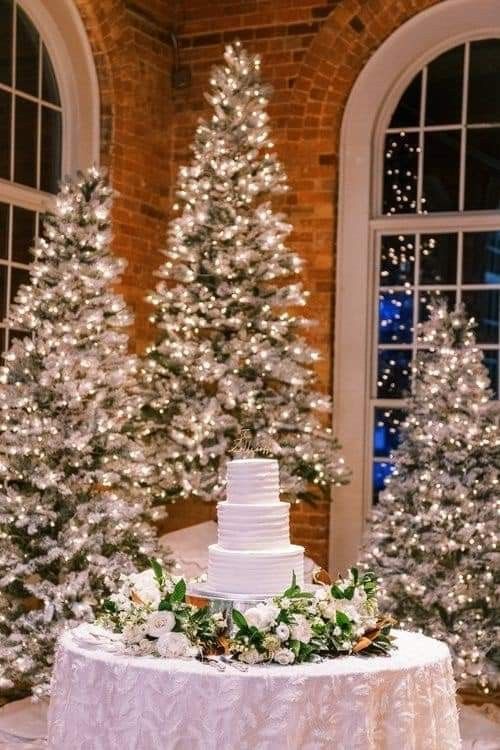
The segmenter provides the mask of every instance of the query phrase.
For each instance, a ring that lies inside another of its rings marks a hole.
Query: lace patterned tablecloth
[[[292,750],[459,750],[460,745],[453,679],[448,648],[442,643],[414,633],[397,633],[398,650],[388,657],[346,657],[321,663],[282,667],[275,665],[254,666],[242,673],[228,664],[223,672],[194,660],[163,660],[152,657],[132,657],[109,652],[97,644],[87,644],[78,629],[65,634],[60,643],[54,675],[53,692],[49,713],[49,747],[55,750]]]

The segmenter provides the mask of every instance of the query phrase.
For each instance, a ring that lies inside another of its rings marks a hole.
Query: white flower
[[[273,653],[273,660],[281,665],[285,665],[292,664],[295,659],[295,655],[293,651],[289,649],[283,648]]]
[[[124,643],[129,645],[138,643],[145,637],[147,633],[147,629],[145,623],[140,624],[133,624],[127,625],[124,629],[122,635]]]
[[[356,605],[351,602],[347,600],[341,600],[337,605],[338,610],[344,613],[351,621],[355,623],[359,623],[361,619],[361,616]]]
[[[279,639],[281,642],[285,641],[289,638],[290,634],[290,630],[287,624],[283,623],[280,623],[276,628],[276,635]]]
[[[160,637],[163,633],[169,632],[173,630],[176,624],[175,615],[170,611],[155,611],[149,615],[146,623],[147,627],[147,634],[152,637],[156,638]]]
[[[183,633],[177,632],[166,632],[161,635],[156,643],[157,650],[160,656],[167,658],[176,658],[188,656],[195,656],[198,652],[197,647],[193,647],[187,636]]]
[[[341,635],[342,633],[342,629],[338,626],[336,626],[333,630],[333,635],[337,637]]]
[[[114,603],[118,611],[129,611],[132,607],[132,603],[129,598],[123,593],[117,593],[110,596],[109,600]]]
[[[244,616],[249,626],[253,626],[261,630],[268,630],[278,616],[280,611],[279,608],[272,604],[268,603],[261,603],[244,611]]]
[[[257,664],[264,659],[254,647],[240,653],[239,660],[250,665]]]
[[[334,601],[331,600],[329,601],[322,602],[320,606],[321,612],[324,618],[333,621],[336,617],[337,607]]]
[[[281,644],[279,638],[275,635],[271,634],[267,634],[263,640],[263,646],[267,652],[271,654],[280,649]]]
[[[157,607],[161,599],[161,595],[156,578],[152,569],[148,569],[140,573],[130,575],[125,586],[129,589],[131,597],[134,595],[140,599],[143,604],[150,604]]]
[[[304,615],[294,615],[294,622],[291,627],[291,635],[292,639],[302,641],[300,642],[308,644],[312,637],[312,632],[310,624],[307,619]]]
[[[323,601],[328,598],[329,598],[329,593],[326,586],[322,586],[316,590],[314,595],[316,600],[319,601]]]
[[[282,597],[280,601],[280,603],[281,609],[285,609],[285,610],[289,608],[291,603],[289,598],[287,597]]]

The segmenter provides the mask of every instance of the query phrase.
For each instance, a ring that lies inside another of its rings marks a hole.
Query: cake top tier
[[[271,459],[250,458],[252,459],[236,459],[227,463],[227,501],[236,504],[272,503],[279,502],[279,470],[278,461]]]

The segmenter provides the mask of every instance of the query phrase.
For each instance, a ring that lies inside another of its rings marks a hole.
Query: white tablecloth
[[[388,657],[345,657],[320,663],[283,667],[276,665],[255,666],[243,673],[228,665],[223,672],[194,660],[163,660],[152,657],[132,657],[110,653],[84,644],[74,631],[63,636],[57,657],[49,716],[49,747],[53,750],[318,750],[458,750],[460,746],[453,680],[448,649],[444,644],[417,634],[398,632],[398,650]]]

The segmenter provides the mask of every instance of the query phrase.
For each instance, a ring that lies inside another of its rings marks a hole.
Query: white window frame
[[[99,91],[96,70],[88,38],[82,21],[73,0],[17,0],[40,34],[52,62],[57,80],[61,102],[63,135],[62,152],[62,174],[72,174],[79,168],[84,168],[99,160]],[[42,209],[50,195],[29,187],[22,186],[0,179],[0,201],[12,202],[32,210]]]
[[[353,470],[353,480],[348,486],[335,490],[330,525],[330,566],[332,570],[342,570],[356,560],[371,501],[372,488],[371,445],[373,430],[371,388],[372,364],[376,326],[376,239],[383,230],[403,234],[413,232],[499,229],[499,212],[490,211],[423,214],[401,214],[389,217],[380,214],[383,166],[384,138],[392,112],[412,79],[425,65],[446,50],[468,41],[500,36],[499,0],[444,0],[435,6],[414,16],[387,39],[372,57],[357,79],[346,106],[341,131],[338,218],[336,257],[337,272],[336,291],[334,359],[334,419],[335,431],[343,445],[345,458]],[[389,401],[392,408],[398,408],[402,402],[395,399]]]
[[[62,142],[61,169],[62,175],[72,174],[77,170],[98,162],[99,152],[99,91],[96,71],[90,45],[83,23],[73,0],[17,0],[17,5],[23,9],[40,35],[53,66],[59,90],[60,106],[53,107],[62,113]],[[55,196],[35,188],[0,178],[0,202],[38,212],[42,212],[48,209]],[[9,260],[7,265],[13,268],[26,268],[26,266]],[[38,103],[39,98],[22,95]],[[7,299],[10,297],[10,283],[7,284]],[[39,141],[37,159],[40,160],[40,145]],[[11,207],[10,231],[12,231],[12,211]]]

